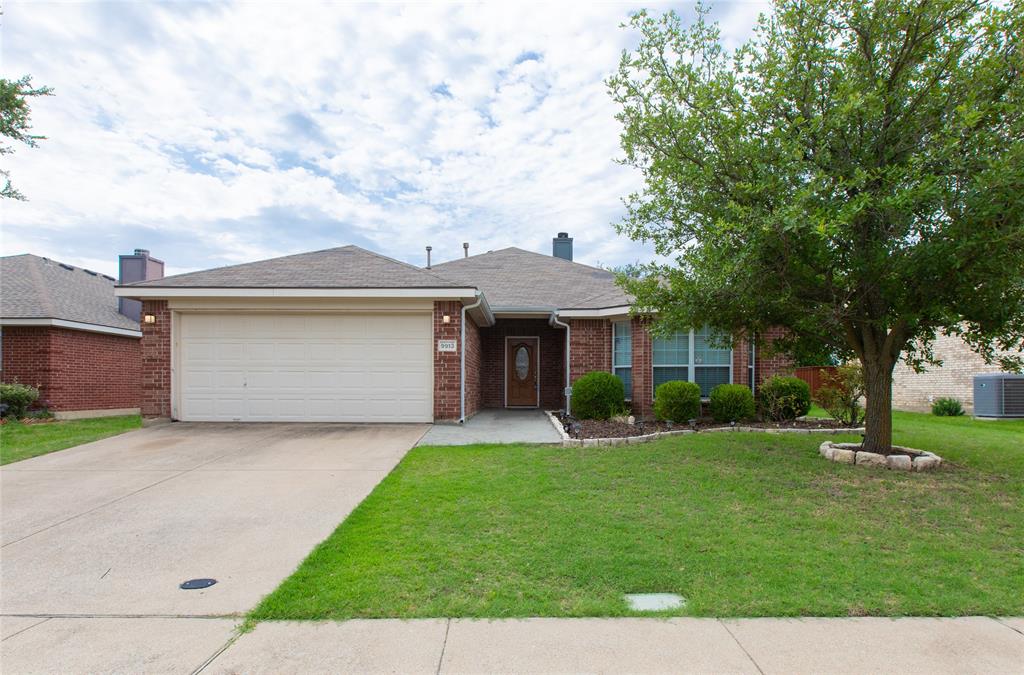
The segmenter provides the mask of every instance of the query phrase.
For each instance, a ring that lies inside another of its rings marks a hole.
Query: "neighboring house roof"
[[[547,255],[511,247],[434,265],[430,271],[459,283],[475,286],[482,291],[494,311],[517,308],[528,309],[546,309],[601,308],[625,306],[631,303],[630,297],[615,284],[615,274],[609,271]]]
[[[133,283],[130,287],[173,288],[436,288],[456,288],[457,284],[421,268],[374,253],[353,245],[293,255],[254,262],[171,276],[160,279]]]
[[[0,319],[27,320],[56,320],[135,331],[139,331],[139,324],[118,312],[118,302],[114,292],[115,279],[107,276],[31,254],[0,257]]]

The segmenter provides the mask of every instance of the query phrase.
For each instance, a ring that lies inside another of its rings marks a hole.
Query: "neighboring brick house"
[[[422,422],[463,420],[483,408],[514,407],[558,409],[566,406],[565,388],[589,370],[611,371],[623,380],[635,413],[651,415],[655,387],[666,380],[685,379],[697,382],[705,395],[718,383],[760,381],[786,367],[776,359],[759,359],[760,351],[741,341],[734,349],[717,349],[706,330],[691,331],[663,338],[650,336],[647,319],[630,316],[630,298],[617,286],[612,272],[572,262],[572,239],[560,233],[549,256],[512,247],[420,268],[351,245],[120,286],[117,295],[142,300],[142,414],[198,421],[377,421]]]
[[[901,360],[894,369],[893,380],[893,407],[900,410],[928,412],[934,399],[946,397],[958,399],[968,414],[973,413],[973,376],[977,374],[1001,372],[998,364],[988,364],[958,336],[938,334],[933,344],[934,356],[942,362],[942,366],[928,366],[926,372],[916,373]]]
[[[37,386],[40,390],[40,404],[60,418],[69,418],[138,413],[140,409],[140,332],[138,322],[119,312],[119,303],[114,294],[115,279],[104,275],[34,255],[0,257],[0,380]],[[162,263],[149,258],[146,252],[138,251],[133,256],[122,256],[122,265],[138,265],[139,257],[150,261],[150,277],[158,269],[162,274]]]

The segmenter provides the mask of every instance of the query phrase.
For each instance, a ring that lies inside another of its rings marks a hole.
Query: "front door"
[[[508,338],[507,342],[506,367],[506,405],[510,407],[536,407],[539,403],[539,397],[537,365],[538,337],[530,338]]]

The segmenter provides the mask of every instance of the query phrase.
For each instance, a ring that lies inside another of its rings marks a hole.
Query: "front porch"
[[[420,440],[416,445],[461,445],[503,443],[522,443],[537,444],[560,443],[562,438],[555,429],[546,413],[541,410],[531,409],[505,409],[483,409],[462,424],[435,424]]]

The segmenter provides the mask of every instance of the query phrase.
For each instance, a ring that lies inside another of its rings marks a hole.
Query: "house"
[[[114,296],[115,278],[35,255],[25,254],[0,258],[0,380],[37,386],[40,390],[40,402],[61,418],[71,418],[138,413],[140,408],[140,342],[142,335],[138,322],[139,305],[134,307],[131,300],[120,301]],[[162,276],[163,264],[141,249],[121,258],[122,280],[129,281]]]
[[[988,373],[999,373],[1001,369],[998,363],[986,364],[981,356],[975,352],[958,336],[938,333],[932,345],[934,356],[942,362],[940,366],[931,365],[923,372],[917,373],[902,360],[897,363],[893,373],[892,401],[894,409],[928,413],[934,400],[945,397],[959,399],[968,415],[974,412],[973,389],[973,375]],[[996,354],[1007,355],[1011,352],[1000,352]],[[1023,350],[1019,349],[1014,352],[1019,355]]]
[[[623,380],[635,414],[650,415],[656,385],[675,378],[696,381],[706,395],[717,383],[759,381],[785,366],[778,358],[760,359],[758,350],[743,341],[730,350],[712,346],[707,330],[696,330],[664,338],[651,338],[646,319],[629,316],[630,298],[616,285],[612,272],[572,262],[572,239],[562,232],[553,241],[553,256],[512,248],[460,258],[422,269],[352,245],[119,286],[118,296],[142,301],[142,413],[184,420],[402,422],[460,421],[483,408],[565,408],[567,387],[584,373],[595,370],[613,372]]]

